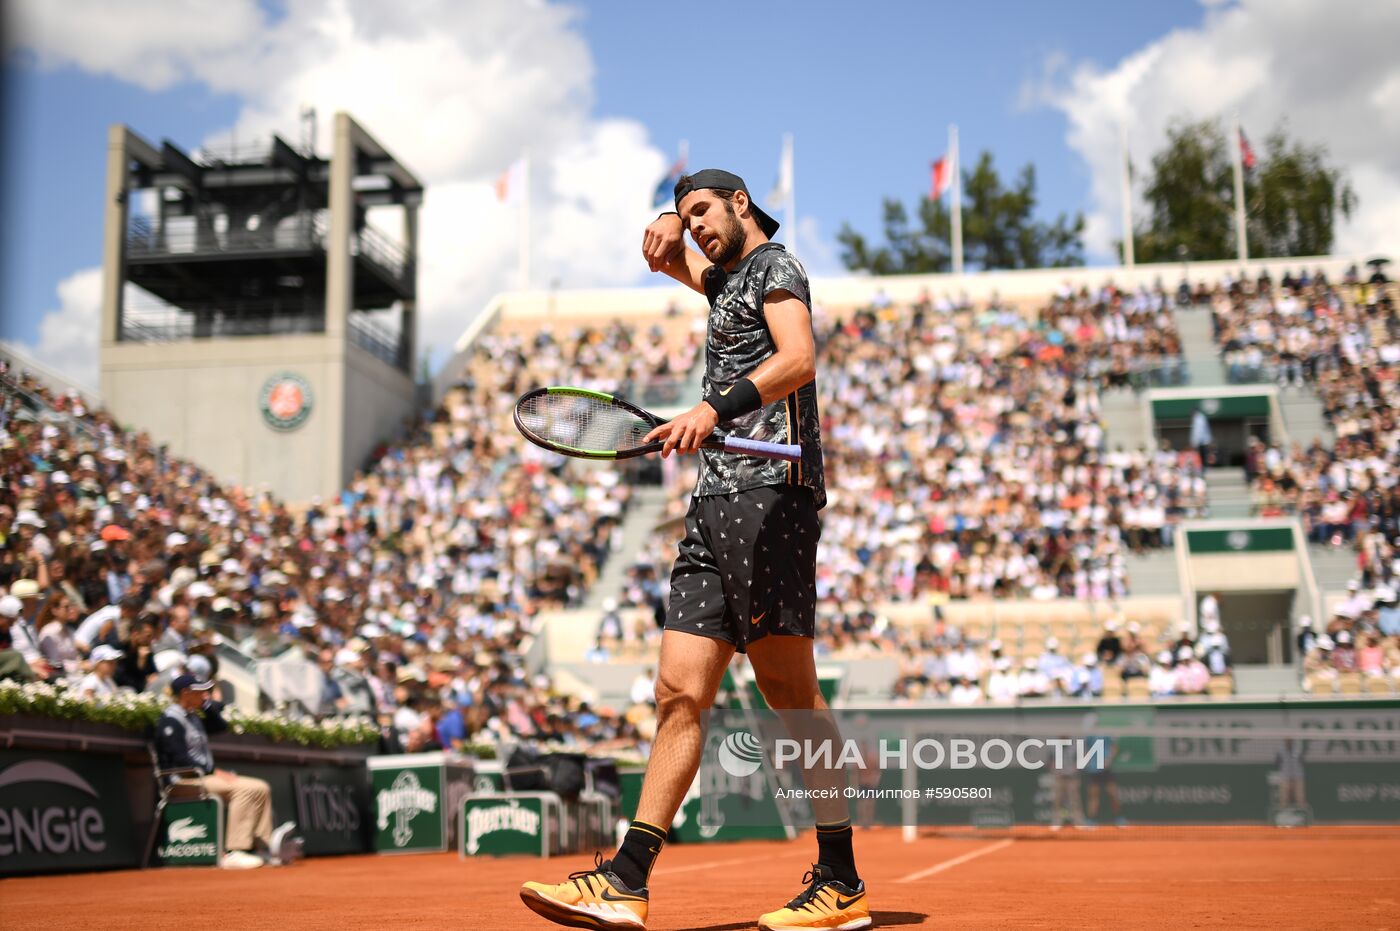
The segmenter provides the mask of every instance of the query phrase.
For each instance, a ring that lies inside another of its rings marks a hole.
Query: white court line
[[[1015,838],[1002,840],[977,849],[966,854],[944,861],[926,869],[910,874],[898,880],[899,884],[917,881],[939,873],[974,859],[1003,849],[1014,843]]]
[[[1218,878],[1170,878],[1162,880],[1175,884],[1188,884],[1209,885],[1222,883],[1243,884],[1276,884],[1282,880],[1276,878],[1249,878],[1222,877]],[[1057,879],[1027,880],[1025,882],[1045,882],[1055,884],[1141,884],[1142,880],[1138,878],[1055,878]],[[1348,876],[1348,881],[1382,884],[1400,881],[1400,877],[1384,877],[1376,878]]]
[[[771,859],[771,857],[748,857],[745,858],[710,861],[684,866],[656,869],[652,872],[651,876],[656,876],[700,870],[762,861]]]

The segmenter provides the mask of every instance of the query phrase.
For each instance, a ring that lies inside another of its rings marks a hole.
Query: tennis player
[[[833,726],[818,687],[813,650],[815,619],[815,561],[825,494],[815,380],[815,352],[808,281],[801,265],[782,245],[769,241],[779,225],[753,201],[743,180],[730,172],[708,169],[680,178],[675,187],[676,213],[663,214],[646,229],[642,250],[649,266],[706,295],[710,305],[702,401],[654,431],[647,439],[664,438],[663,454],[701,452],[700,468],[673,571],[656,688],[658,726],[635,818],[615,856],[556,885],[525,882],[520,896],[531,909],[557,923],[589,928],[644,928],[648,910],[648,878],[676,812],[696,775],[702,754],[702,713],[711,707],[727,665],[736,651],[746,653],[757,683],[770,707]],[[797,898],[758,919],[762,929],[859,929],[871,925],[866,890],[856,870],[846,801],[839,797],[816,802],[818,855]],[[719,426],[737,437],[802,445],[802,461],[791,463],[700,449],[700,443]],[[830,783],[845,786],[843,773],[808,772],[808,785]],[[699,252],[684,246],[687,229]]]

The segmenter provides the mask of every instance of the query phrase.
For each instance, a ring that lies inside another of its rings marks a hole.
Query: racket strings
[[[582,450],[603,452],[628,450],[641,446],[652,425],[634,414],[607,401],[585,395],[550,393],[522,399],[518,406],[521,423],[534,435],[547,443]]]

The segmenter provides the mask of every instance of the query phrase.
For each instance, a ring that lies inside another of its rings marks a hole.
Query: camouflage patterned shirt
[[[764,318],[764,299],[773,291],[786,290],[810,307],[810,292],[806,274],[800,263],[779,244],[767,243],[751,251],[728,276],[718,293],[711,296],[703,389],[707,397],[713,385],[721,391],[747,376],[777,350]],[[704,450],[694,496],[722,495],[770,485],[800,484],[811,488],[818,509],[826,503],[815,379],[779,400],[720,426],[734,436],[780,443],[800,443],[803,449],[802,462],[792,463]]]

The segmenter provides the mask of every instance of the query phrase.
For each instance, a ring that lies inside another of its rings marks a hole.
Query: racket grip
[[[801,445],[791,445],[754,440],[727,435],[724,439],[724,450],[729,452],[794,462],[801,461]]]

